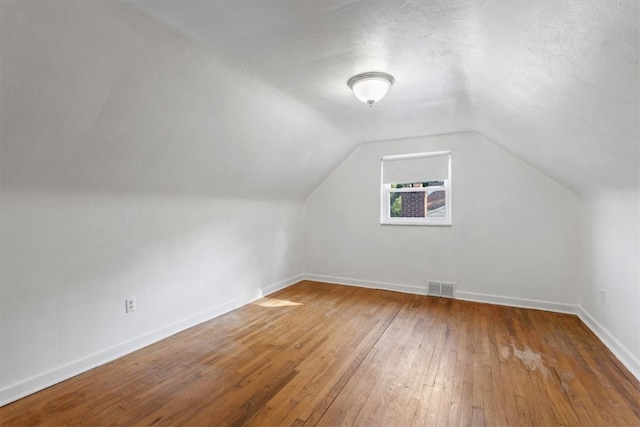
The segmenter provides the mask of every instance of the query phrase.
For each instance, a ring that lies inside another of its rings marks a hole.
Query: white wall
[[[347,138],[325,115],[252,74],[251,69],[233,67],[197,43],[127,5],[111,2],[0,2],[0,93],[1,146],[0,291],[0,404],[222,312],[296,279],[304,271],[300,205],[292,202],[230,200],[225,197],[301,200],[360,138]],[[497,302],[569,309],[581,295],[584,312],[622,352],[638,359],[638,252],[637,195],[611,194],[584,203],[582,288],[577,285],[577,202],[567,190],[477,134],[461,134],[362,145],[311,195],[306,204],[306,271],[324,279],[421,292],[429,278],[456,281],[461,296]],[[579,93],[593,94],[576,110],[558,102],[560,112],[587,112],[580,120],[560,114],[538,117],[540,103],[492,102],[481,95],[491,89],[478,90],[478,122],[505,145],[546,165],[566,182],[583,182],[595,168],[618,185],[637,165],[635,118],[628,105],[638,106],[631,87],[637,82],[631,47],[617,51],[625,61],[623,68],[615,61],[591,75],[596,80],[620,69],[614,84]],[[454,149],[454,224],[451,228],[379,226],[379,155],[434,149]],[[567,138],[567,123],[600,123],[606,134],[616,136],[605,147],[589,125],[577,137]],[[468,121],[453,114],[449,123],[429,118],[427,128],[448,128]],[[391,132],[386,120],[360,134],[349,124],[348,135]],[[124,297],[137,296],[138,312],[124,315]],[[578,156],[580,161],[567,170],[551,163]],[[618,15],[610,16],[606,27],[621,34]],[[622,156],[601,156],[612,144]],[[600,304],[598,288],[607,288],[607,302]],[[351,97],[340,76],[341,97]],[[601,99],[609,100],[606,115],[601,108]],[[577,99],[572,89],[565,99]]]
[[[306,202],[306,252],[305,271],[310,277],[324,280],[424,293],[428,279],[457,282],[458,297],[503,303],[572,311],[578,302],[578,249],[577,200],[569,191],[480,135],[473,133],[457,134],[364,144],[358,147],[315,191]],[[380,226],[379,221],[379,205],[380,155],[438,150],[452,150],[453,188],[453,227]]]
[[[270,291],[297,281],[302,270],[302,251],[298,241],[301,206],[294,203],[204,199],[101,193],[58,193],[3,191],[1,195],[0,250],[0,402],[5,403],[260,297],[263,290]],[[128,297],[137,297],[137,312],[125,314],[124,301]]]
[[[607,193],[580,204],[571,193],[480,135],[465,133],[360,145],[308,198],[304,208],[294,202],[256,201],[102,192],[51,192],[5,189],[1,192],[0,251],[0,402],[5,403],[240,305],[299,279],[302,272],[317,279],[423,293],[428,279],[456,281],[460,298],[572,311],[582,295],[580,314],[636,375],[640,349],[639,278],[640,234],[638,193]],[[379,221],[379,158],[382,154],[453,149],[453,227],[380,226]],[[125,315],[124,298],[137,296],[138,311]],[[577,279],[579,230],[582,234],[580,284]],[[599,288],[607,290],[606,302],[600,302]]]
[[[302,252],[297,242],[302,200],[349,149],[344,138],[318,112],[243,70],[225,63],[203,47],[145,14],[119,2],[0,2],[0,130],[1,262],[0,283],[0,404],[40,388],[256,298],[265,287],[288,284],[302,273]],[[124,315],[124,298],[136,296],[139,311]]]
[[[248,71],[225,63],[198,44],[122,2],[106,1],[0,1],[0,115],[2,138],[2,185],[57,192],[60,188],[67,191],[173,194],[238,198],[241,191],[243,198],[303,200],[355,145],[356,141],[348,140],[319,113],[295,98],[265,83]]]
[[[638,191],[610,191],[595,195],[581,204],[582,220],[581,287],[581,316],[625,365],[640,379],[640,197]],[[605,291],[604,302],[601,298],[601,288]]]

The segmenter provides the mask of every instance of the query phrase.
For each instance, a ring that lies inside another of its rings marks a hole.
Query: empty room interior
[[[0,426],[36,425],[475,426],[640,426],[640,3],[636,1],[218,0],[0,0]]]

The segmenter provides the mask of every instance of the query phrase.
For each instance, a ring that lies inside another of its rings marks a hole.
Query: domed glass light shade
[[[372,106],[376,102],[377,102],[385,96],[388,90],[394,82],[394,77],[386,73],[378,72],[368,72],[354,76],[348,80],[347,84],[353,91],[356,96],[359,100]]]

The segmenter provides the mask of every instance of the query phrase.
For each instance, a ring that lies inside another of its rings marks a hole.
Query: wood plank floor
[[[289,425],[490,426],[640,426],[640,385],[576,316],[304,281],[244,307],[4,407],[0,409],[1,426],[54,425],[195,425],[247,425],[266,426]]]

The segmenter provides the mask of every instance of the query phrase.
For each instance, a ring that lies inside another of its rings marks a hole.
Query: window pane
[[[423,182],[403,183],[394,183],[390,184],[390,188],[408,188],[425,187],[444,186],[445,182],[444,180],[439,180],[441,181],[427,181]]]
[[[391,191],[389,194],[389,217],[394,218],[446,218],[446,199],[444,190],[436,190],[429,192],[420,191],[412,192],[397,192]]]
[[[389,210],[390,208],[389,216],[393,218],[402,217],[402,200],[401,193],[395,192],[389,192]]]
[[[427,207],[426,194],[424,191],[418,191],[414,192],[390,192],[390,217],[403,218],[426,218]]]
[[[429,193],[427,197],[427,217],[432,218],[446,218],[446,204],[445,191],[441,190],[436,190]]]

